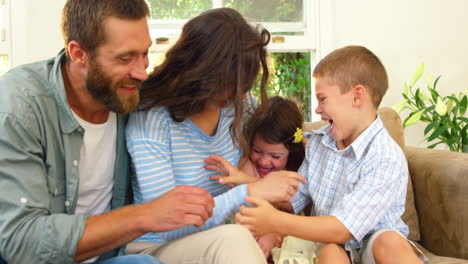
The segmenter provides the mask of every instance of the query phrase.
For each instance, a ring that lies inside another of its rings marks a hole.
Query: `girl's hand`
[[[227,160],[220,156],[213,155],[204,160],[206,164],[205,169],[213,170],[221,174],[221,175],[214,176],[210,177],[210,180],[214,180],[219,182],[221,184],[229,184],[231,187],[243,184],[254,182],[258,180],[258,178],[254,176],[250,176],[240,170],[232,165]]]
[[[274,223],[276,220],[278,214],[283,213],[276,209],[269,203],[267,201],[260,198],[252,197],[247,197],[244,199],[255,207],[251,207],[241,206],[239,211],[236,215],[236,223],[243,225],[251,231],[254,236],[263,235],[269,233],[280,233],[274,230]]]
[[[271,255],[271,250],[276,247],[281,247],[281,243],[282,239],[278,234],[270,233],[263,235],[256,238],[258,244],[262,250],[264,254],[266,259],[269,259]]]

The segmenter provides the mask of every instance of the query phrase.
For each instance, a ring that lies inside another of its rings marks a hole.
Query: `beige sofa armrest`
[[[410,174],[413,182],[416,208],[418,212],[421,232],[421,243],[425,248],[438,255],[459,258],[468,259],[468,154],[438,150],[434,150],[412,147],[406,147],[405,151],[408,162]]]

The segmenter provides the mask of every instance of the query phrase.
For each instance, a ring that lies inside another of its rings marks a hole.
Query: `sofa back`
[[[404,150],[405,146],[404,139],[404,134],[401,120],[398,114],[393,109],[389,108],[381,108],[377,111],[385,127],[391,136],[400,147]],[[413,188],[411,178],[409,176],[408,183],[406,202],[406,206],[405,211],[402,217],[403,221],[408,225],[410,232],[408,237],[412,240],[419,241],[420,237],[419,219],[416,211],[415,206]],[[319,121],[315,122],[305,122],[303,129],[309,132],[316,129],[328,124],[327,122],[323,121]]]

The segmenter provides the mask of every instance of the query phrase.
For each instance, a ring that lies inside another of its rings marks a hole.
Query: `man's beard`
[[[113,112],[125,114],[136,110],[140,100],[139,91],[142,81],[131,79],[118,82],[115,87],[112,87],[112,81],[101,68],[95,60],[91,60],[86,82],[86,86],[88,90],[95,99],[99,101],[108,109]],[[137,86],[137,91],[133,94],[119,96],[117,89],[122,86],[130,86],[128,85]]]

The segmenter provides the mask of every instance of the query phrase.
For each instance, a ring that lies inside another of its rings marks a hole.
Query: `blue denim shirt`
[[[73,263],[77,244],[81,237],[85,226],[85,216],[74,215],[78,194],[79,179],[78,166],[80,155],[80,149],[83,139],[83,130],[75,119],[67,102],[61,70],[61,64],[65,59],[63,49],[56,57],[49,60],[21,66],[11,70],[0,77],[0,253],[8,263]],[[127,116],[118,115],[117,149],[113,193],[111,208],[123,207],[127,200],[126,196],[130,179],[129,157],[126,149],[124,133]],[[109,252],[108,256],[115,255]]]

